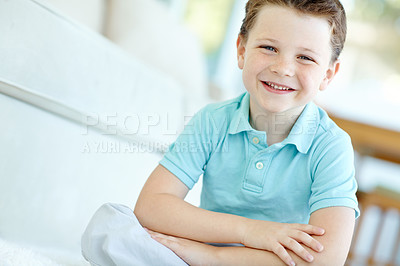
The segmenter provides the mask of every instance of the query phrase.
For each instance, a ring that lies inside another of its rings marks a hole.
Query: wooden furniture
[[[371,125],[348,120],[330,115],[330,116],[337,124],[340,127],[348,133],[351,137],[354,148],[360,155],[369,156],[388,161],[400,164],[400,132]]]
[[[368,156],[387,161],[400,164],[400,132],[344,119],[330,115],[332,119],[351,136],[354,148],[361,157]],[[376,232],[368,231],[374,233],[373,238],[372,249],[367,258],[365,258],[367,265],[381,265],[394,266],[398,251],[400,242],[400,230],[395,230],[397,233],[395,246],[392,250],[390,260],[384,263],[376,261],[376,255],[382,232],[383,224],[385,216],[388,210],[394,209],[400,212],[400,193],[381,187],[377,187],[373,192],[366,192],[358,191],[357,196],[362,213],[372,207],[378,207],[380,211],[378,226]],[[355,247],[359,242],[360,230],[365,217],[361,215],[357,222],[355,230],[352,244],[346,264],[347,265],[359,265],[360,261],[355,252]],[[360,168],[360,165],[355,166]]]
[[[400,231],[396,230],[397,234],[395,244],[391,251],[389,260],[384,262],[376,260],[377,250],[382,237],[383,226],[387,212],[390,210],[395,209],[400,213],[400,195],[396,192],[388,190],[384,188],[378,188],[370,193],[358,191],[357,196],[359,201],[360,207],[364,213],[371,207],[378,207],[380,211],[380,214],[378,218],[378,225],[375,231],[369,230],[367,231],[373,234],[373,241],[371,250],[367,256],[360,259],[354,251],[357,244],[359,244],[360,229],[365,219],[363,215],[360,216],[355,229],[352,245],[347,260],[346,265],[350,266],[355,266],[359,265],[360,261],[365,261],[367,265],[373,266],[378,265],[395,266],[398,253],[400,241]]]

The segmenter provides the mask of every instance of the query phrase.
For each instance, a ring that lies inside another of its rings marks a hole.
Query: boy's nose
[[[269,66],[270,71],[279,76],[283,76],[292,77],[294,74],[294,67],[293,62],[290,62],[290,60],[282,58],[278,59],[277,59]]]

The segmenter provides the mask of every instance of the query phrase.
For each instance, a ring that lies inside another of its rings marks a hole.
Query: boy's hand
[[[310,235],[324,235],[324,229],[308,224],[293,224],[254,220],[251,219],[242,238],[242,244],[248,247],[267,250],[274,253],[283,261],[288,265],[295,265],[293,260],[286,249],[292,250],[296,254],[305,261],[309,262],[313,261],[313,257],[300,243],[305,245],[318,252],[323,251],[323,246]]]
[[[202,243],[195,241],[167,235],[149,230],[150,229],[144,229],[149,233],[151,237],[171,250],[178,256],[183,260],[190,265],[194,266],[199,265],[216,265],[217,260],[214,254],[215,254],[217,248],[213,246]]]

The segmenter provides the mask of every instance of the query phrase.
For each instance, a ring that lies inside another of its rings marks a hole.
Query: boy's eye
[[[276,49],[274,47],[268,46],[261,46],[261,48],[274,52],[276,52]]]
[[[307,56],[299,56],[299,59],[304,60],[311,61],[315,61],[313,59]]]

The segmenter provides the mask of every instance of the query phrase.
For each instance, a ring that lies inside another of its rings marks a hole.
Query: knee
[[[95,265],[116,265],[116,259],[122,253],[126,252],[120,244],[124,242],[123,237],[129,237],[129,241],[135,241],[135,231],[141,231],[145,232],[140,225],[131,209],[123,205],[111,203],[108,203],[101,206],[95,213],[91,219],[84,232],[81,239],[81,248],[82,254],[86,260]]]

